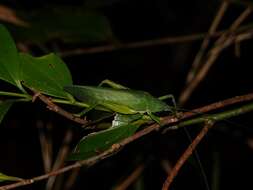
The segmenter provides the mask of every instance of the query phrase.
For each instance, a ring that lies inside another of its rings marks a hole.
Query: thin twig
[[[168,37],[151,40],[140,41],[138,42],[133,42],[122,44],[116,46],[112,44],[102,46],[87,48],[80,48],[72,50],[68,50],[59,52],[58,54],[63,57],[71,56],[75,55],[88,54],[100,53],[109,52],[122,49],[132,49],[146,47],[175,43],[183,43],[203,39],[203,38],[205,34],[203,33],[199,33],[201,34],[195,34],[182,36],[176,37]],[[214,34],[214,36],[219,36],[223,32],[219,32]]]
[[[28,23],[17,16],[15,11],[12,9],[3,5],[0,5],[0,20],[2,20],[2,21],[10,23],[18,26],[27,27],[29,26],[29,23]]]
[[[69,153],[69,143],[71,142],[73,135],[72,131],[71,130],[67,130],[67,131],[64,138],[62,145],[57,155],[57,157],[53,166],[52,171],[54,171],[62,167],[63,166],[68,153]],[[56,179],[56,176],[52,176],[52,177],[48,179],[46,186],[46,190],[50,190],[52,189]]]
[[[42,180],[50,178],[48,177],[59,175],[68,171],[85,166],[89,167],[98,162],[102,160],[119,151],[123,147],[132,142],[153,131],[159,130],[162,127],[156,123],[149,126],[129,137],[116,144],[112,145],[109,149],[98,155],[85,160],[75,162],[74,164],[64,167],[55,171],[50,172],[46,174],[29,179],[19,182],[3,186],[0,187],[0,190],[6,190],[16,188],[22,186],[29,185]],[[223,113],[213,115],[215,116],[210,115],[207,117],[203,117],[190,120],[179,123],[177,128],[203,122],[207,120],[207,119],[216,121],[226,119],[230,117],[237,116],[241,114],[244,114],[248,112],[253,111],[253,103],[242,106],[233,110],[223,112]],[[162,126],[171,124],[175,124],[178,120],[176,116],[168,116],[161,119]],[[237,96],[236,99],[236,103],[245,101],[244,96],[241,96],[239,101]],[[252,92],[250,100],[253,100],[253,94]],[[212,104],[218,107],[214,108],[220,108],[216,104]],[[219,103],[220,107],[224,106]],[[204,109],[206,108],[200,108],[198,110]],[[183,114],[182,118],[186,118]],[[249,96],[246,100],[247,101],[249,100]],[[228,99],[232,102],[234,100]],[[193,116],[191,115],[188,114],[188,116]],[[204,107],[209,107],[208,105]],[[224,101],[228,104],[228,102]],[[208,108],[211,110],[213,109]]]
[[[253,9],[253,3],[251,1],[243,0],[222,0],[225,1],[239,5],[242,5],[246,7],[252,7]]]
[[[189,72],[187,77],[186,78],[186,83],[190,83],[199,67],[204,54],[209,44],[210,39],[211,37],[215,32],[226,11],[228,7],[228,2],[223,1],[212,23],[207,34],[202,43],[200,49],[195,57],[195,58],[193,62],[192,67]]]
[[[252,39],[253,35],[253,31],[248,31],[250,32],[246,32],[241,34],[237,36],[235,40],[237,42],[235,43],[240,43],[242,41],[249,40],[247,39]]]
[[[117,46],[116,46],[112,44],[106,45],[87,48],[79,48],[71,50],[67,50],[59,52],[58,53],[60,56],[65,57],[84,54],[91,54],[109,52],[118,50],[123,49],[133,49],[138,48],[155,46],[162,45],[178,43],[183,43],[190,42],[203,39],[207,34],[208,33],[198,33],[196,34],[186,35],[171,37],[166,37],[157,39],[141,41],[137,42],[132,42],[124,44],[117,44]],[[226,30],[222,30],[220,31],[215,32],[209,37],[218,37],[224,33],[228,31]],[[241,32],[248,28],[250,26],[245,25],[237,29],[237,32]]]
[[[212,121],[207,121],[205,125],[198,135],[196,137],[188,147],[178,160],[174,167],[168,176],[163,185],[162,190],[168,190],[174,179],[177,175],[179,171],[183,165],[193,152],[196,148],[196,147],[203,138],[207,133],[208,131],[214,124]]]
[[[234,22],[231,26],[227,33],[224,33],[215,43],[214,47],[209,51],[207,59],[205,63],[199,70],[195,77],[185,88],[181,94],[179,98],[179,104],[182,105],[187,101],[193,92],[207,74],[211,67],[218,57],[221,51],[225,48],[232,44],[235,40],[236,42],[236,37],[233,33],[240,24],[248,17],[251,12],[251,8],[247,8]]]
[[[87,123],[88,122],[84,119],[77,117],[71,113],[68,112],[63,109],[57,105],[52,102],[51,99],[42,94],[41,93],[34,90],[31,90],[34,92],[34,96],[35,98],[37,97],[46,104],[47,104],[48,109],[57,113],[73,121],[83,125]]]
[[[222,44],[228,37],[229,39],[229,35],[234,34],[234,33],[236,30],[247,17],[251,14],[252,10],[252,8],[248,7],[247,9],[243,11],[240,15],[232,24],[228,30],[221,35],[215,43],[216,46],[218,46]]]
[[[74,184],[77,178],[80,171],[80,168],[77,168],[73,170],[72,171],[70,175],[66,181],[66,184],[65,182],[63,190],[68,190],[72,189],[72,187]]]
[[[235,104],[244,102],[244,103],[248,101],[252,101],[253,99],[253,93],[251,93],[244,95],[240,96],[236,96],[232,98],[226,99],[222,101],[220,101],[204,106],[200,108],[193,109],[192,111],[186,112],[182,115],[181,119],[185,119],[191,117],[200,113],[202,114],[205,113],[215,110],[221,109]]]
[[[20,50],[22,52],[32,54],[28,46],[28,45],[25,44],[20,42],[17,42],[16,45],[18,50]]]
[[[65,179],[65,175],[60,175],[56,177],[58,178],[57,179],[54,185],[53,190],[62,190],[62,189],[64,186],[63,187]]]
[[[39,134],[39,138],[41,147],[41,151],[43,160],[44,169],[45,173],[46,173],[50,172],[51,168],[52,160],[52,154],[50,154],[50,145],[51,147],[50,143],[49,143],[44,130],[43,128],[43,124],[41,120],[37,121],[37,126]]]
[[[126,179],[125,178],[123,182],[114,188],[114,190],[125,190],[133,183],[137,180],[137,179],[142,173],[145,167],[145,166],[146,165],[143,164],[139,165]]]
[[[162,169],[168,174],[172,171],[172,165],[170,161],[168,160],[162,160],[160,164],[161,164]]]

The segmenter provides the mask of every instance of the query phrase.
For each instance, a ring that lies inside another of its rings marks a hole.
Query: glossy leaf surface
[[[140,126],[138,125],[121,125],[123,126],[116,127],[112,127],[106,130],[94,133],[92,133],[84,137],[78,144],[75,149],[74,153],[70,156],[69,160],[82,160],[96,155],[104,151],[109,148],[114,144],[134,134],[138,128]]]
[[[0,25],[0,79],[1,79],[18,87],[21,88],[20,79],[20,63],[16,47],[14,42],[12,38],[6,28],[2,25]]]
[[[12,106],[13,102],[8,102],[10,101],[6,102],[1,102],[0,100],[0,125],[4,117],[10,108]]]
[[[67,67],[63,61],[59,57],[54,54],[49,54],[38,58],[30,56],[31,55],[21,53],[20,58],[22,62],[22,80],[24,85],[34,89],[48,95],[64,98],[66,98],[70,95],[63,90],[63,86],[67,85],[72,84],[72,80],[71,75]]]

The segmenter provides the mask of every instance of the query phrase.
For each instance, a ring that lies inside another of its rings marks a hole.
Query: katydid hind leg
[[[93,109],[97,106],[97,104],[93,104],[95,105],[92,105],[80,112],[81,113],[75,114],[77,117],[82,117],[83,116]]]
[[[106,79],[102,81],[99,85],[100,86],[102,86],[106,84],[107,85],[113,88],[118,89],[129,89],[129,88],[124,86],[120,84],[115,82],[108,79]]]

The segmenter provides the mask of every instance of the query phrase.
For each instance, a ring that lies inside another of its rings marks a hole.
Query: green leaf
[[[63,86],[72,84],[72,80],[70,72],[65,64],[59,57],[54,54],[50,54],[40,57],[36,58],[31,56],[27,54],[20,53],[21,65],[22,72],[21,75],[23,83],[26,86],[34,89],[45,94],[62,98],[68,98],[70,95],[63,90]]]
[[[12,105],[14,103],[9,101],[2,102],[0,100],[0,123],[1,123],[4,117]]]
[[[7,181],[22,181],[23,179],[16,177],[6,175],[2,173],[0,173],[0,182]]]
[[[94,133],[92,133],[86,136],[80,141],[76,147],[74,152],[70,155],[69,160],[82,160],[96,155],[104,151],[109,148],[114,144],[134,134],[135,132],[139,127],[139,125],[134,125],[130,124],[128,125],[124,125],[117,127],[112,127],[106,130]]]
[[[12,38],[7,30],[4,26],[0,24],[0,79],[1,79],[14,85],[21,89],[22,89],[22,87],[20,83],[20,76],[19,78],[20,72],[20,64],[17,50],[14,42]]]
[[[60,6],[54,7],[51,5],[46,8],[42,8],[34,10],[30,12],[22,12],[19,16],[30,24],[30,27],[25,27],[9,26],[9,28],[17,39],[21,41],[26,41],[38,43],[43,43],[47,42],[51,40],[59,39],[64,42],[71,43],[84,43],[104,42],[109,41],[112,37],[112,33],[110,25],[108,20],[105,16],[98,12],[94,11],[88,11],[82,6],[77,7],[65,6]]]

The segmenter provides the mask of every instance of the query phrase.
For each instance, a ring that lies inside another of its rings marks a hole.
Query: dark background
[[[83,7],[97,11],[105,15],[109,22],[114,36],[106,41],[91,43],[62,43],[61,39],[51,40],[40,43],[50,51],[54,51],[53,45],[56,41],[59,48],[65,50],[81,47],[93,47],[117,41],[123,43],[153,39],[169,36],[176,36],[206,32],[210,25],[221,2],[217,0],[174,1],[164,0],[126,0],[96,1],[99,5],[95,5],[90,1],[32,1],[28,0],[18,1],[13,0],[0,2],[12,8],[24,11],[29,17],[29,12],[48,7],[59,7],[64,6]],[[186,76],[193,60],[200,47],[201,41],[185,42],[132,49],[122,49],[114,51],[91,54],[85,54],[62,57],[72,72],[74,84],[96,85],[102,80],[107,78],[134,89],[146,90],[155,96],[167,94],[173,94],[177,99],[184,86]],[[146,136],[126,146],[122,151],[90,168],[81,170],[73,189],[111,189],[127,176],[141,163],[145,163],[146,167],[139,182],[144,184],[144,189],[160,189],[167,175],[161,165],[161,160],[168,160],[173,164],[185,149],[189,142],[182,129],[171,133],[163,134],[156,132]],[[33,104],[16,104],[10,111],[1,125],[0,132],[0,146],[1,150],[0,165],[1,172],[25,178],[29,178],[43,173],[43,166],[36,122],[41,119],[44,123],[51,123],[53,126],[50,132],[52,136],[54,145],[54,155],[56,155],[66,130],[72,126],[75,136],[72,146],[80,139],[82,131],[72,123],[57,115],[46,110],[44,105],[39,103]],[[215,180],[219,184],[217,189],[252,189],[253,152],[251,143],[253,134],[252,125],[252,112],[242,116],[218,123],[208,134],[198,147],[199,156],[211,187]],[[203,81],[194,92],[190,99],[184,107],[186,109],[194,108],[238,95],[242,95],[251,92],[253,83],[252,70],[252,40],[248,40],[241,43],[241,53],[239,58],[235,56],[234,46],[231,46],[223,51]],[[173,189],[206,189],[203,178],[195,160],[191,158],[182,169],[173,183]],[[242,5],[231,4],[219,28],[226,29],[240,13],[246,8]],[[46,54],[38,43],[30,42],[29,46],[32,53],[37,56]],[[18,189],[44,189],[44,183],[40,182],[30,186]],[[189,131],[193,136],[197,134],[200,126],[192,126]],[[137,189],[137,185],[133,184],[129,189]],[[245,23],[251,23],[252,15]],[[14,39],[18,34],[13,32]],[[7,85],[1,83],[1,88]]]

